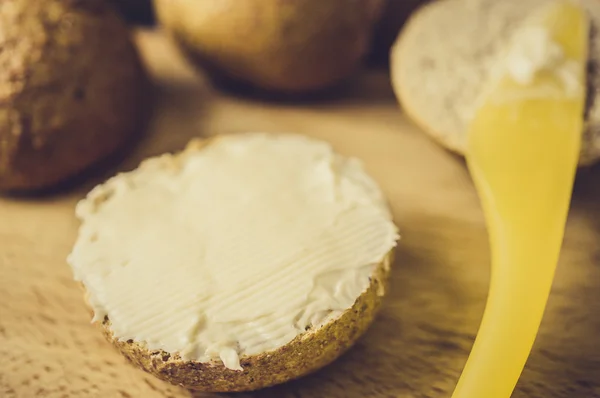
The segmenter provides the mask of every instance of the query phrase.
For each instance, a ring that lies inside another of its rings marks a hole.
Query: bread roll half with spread
[[[382,192],[358,160],[337,155],[327,143],[297,135],[250,133],[192,142],[182,153],[148,159],[136,170],[116,176],[92,190],[76,209],[81,225],[78,238],[68,259],[76,279],[85,286],[87,300],[94,312],[93,322],[100,324],[109,340],[133,363],[164,380],[191,389],[220,392],[255,390],[305,375],[329,363],[350,347],[371,323],[383,297],[398,234]]]
[[[521,27],[525,18],[538,8],[556,0],[439,0],[424,6],[412,16],[400,34],[391,52],[391,71],[394,90],[406,114],[427,133],[445,147],[460,154],[465,154],[467,127],[473,116],[483,89],[498,64],[505,63],[505,48],[514,35],[524,32]],[[571,0],[587,9],[591,21],[587,97],[587,105],[581,150],[580,165],[592,164],[600,158],[600,101],[597,97],[600,90],[600,73],[597,73],[600,56],[600,41],[597,37],[597,28],[600,23],[600,0]],[[518,39],[538,67],[552,67],[555,53],[543,36],[536,32]]]

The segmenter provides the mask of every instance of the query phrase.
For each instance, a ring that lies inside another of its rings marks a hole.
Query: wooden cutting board
[[[489,274],[489,257],[486,233],[478,200],[463,161],[438,147],[408,121],[397,106],[385,72],[364,72],[339,98],[321,102],[287,104],[263,102],[226,95],[210,88],[203,77],[194,74],[164,37],[155,32],[140,32],[137,38],[157,85],[158,107],[146,137],[120,165],[74,189],[44,198],[0,199],[0,397],[213,397],[170,386],[130,366],[101,336],[100,331],[90,325],[90,314],[84,305],[80,288],[74,283],[65,259],[74,241],[78,225],[74,215],[74,205],[94,185],[117,170],[131,169],[147,156],[181,149],[191,137],[250,131],[297,132],[330,141],[339,152],[361,158],[388,195],[403,236],[392,276],[392,289],[381,315],[357,346],[332,365],[314,375],[275,388],[236,397],[346,397],[401,398],[448,397],[457,380],[478,329],[486,297]],[[600,167],[580,171],[562,253],[551,298],[535,348],[513,397],[600,397]]]

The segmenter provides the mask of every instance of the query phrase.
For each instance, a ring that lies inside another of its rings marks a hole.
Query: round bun
[[[398,37],[391,51],[390,65],[393,88],[404,112],[426,133],[445,148],[462,155],[466,147],[466,132],[469,121],[474,112],[477,98],[485,83],[499,52],[511,34],[528,13],[553,0],[446,0],[433,2],[422,7],[412,15]],[[596,65],[600,56],[600,43],[595,26],[600,22],[600,3],[594,0],[577,0],[589,13],[593,26],[590,53],[590,72],[588,76],[588,107],[579,165],[591,164],[600,159],[600,103],[597,93],[600,89],[600,74]]]
[[[139,129],[143,119],[146,81],[140,60],[131,40],[128,29],[109,4],[102,0],[77,1],[73,0],[48,0],[44,1],[4,0],[0,5],[0,190],[13,191],[45,189],[65,180],[115,152]]]
[[[96,276],[111,274],[104,271],[112,268],[111,264],[122,263],[116,259],[110,259],[107,268],[97,269],[103,266],[97,259],[96,254],[104,258],[104,249],[94,252],[100,241],[99,236],[112,236],[111,243],[116,233],[111,225],[106,229],[113,232],[107,234],[97,229],[98,223],[90,230],[90,218],[100,214],[95,220],[113,220],[120,219],[103,212],[101,208],[103,200],[109,200],[113,197],[125,197],[114,193],[108,186],[112,187],[117,186],[122,187],[140,185],[141,187],[146,186],[144,181],[163,181],[163,175],[169,175],[169,184],[175,184],[181,181],[171,174],[160,174],[164,173],[177,173],[181,170],[188,170],[193,161],[201,158],[197,157],[199,152],[205,150],[212,145],[222,149],[224,144],[220,146],[213,144],[225,140],[231,140],[235,143],[247,142],[235,140],[250,140],[251,145],[254,139],[260,142],[268,142],[272,140],[283,140],[278,142],[285,142],[289,139],[300,140],[287,142],[302,145],[313,141],[305,137],[295,136],[281,136],[281,138],[266,138],[272,135],[256,134],[244,139],[244,135],[236,135],[225,138],[192,141],[183,152],[173,155],[166,155],[149,159],[142,163],[138,170],[138,174],[134,171],[123,176],[137,176],[136,183],[124,182],[134,180],[118,180],[119,176],[94,190],[78,207],[78,214],[82,221],[82,229],[80,229],[80,236],[68,261],[74,269],[76,279],[82,281],[83,287],[87,289],[86,300],[95,311],[95,323],[101,327],[107,339],[128,359],[137,366],[163,380],[189,389],[213,392],[233,392],[254,390],[282,383],[302,376],[319,369],[333,361],[354,344],[359,337],[364,333],[373,320],[380,307],[382,299],[386,292],[390,266],[393,261],[394,252],[397,235],[386,234],[384,246],[374,244],[378,247],[376,256],[382,260],[374,264],[358,277],[361,282],[355,287],[342,288],[337,285],[348,281],[347,277],[336,277],[335,284],[336,297],[340,291],[346,291],[350,293],[340,293],[346,297],[342,304],[326,303],[325,311],[318,318],[313,318],[307,323],[298,320],[298,327],[292,335],[286,334],[290,340],[279,340],[280,344],[249,353],[239,350],[239,367],[232,367],[223,362],[222,357],[200,357],[201,359],[192,358],[180,354],[186,349],[177,348],[178,352],[168,352],[160,346],[147,344],[145,339],[132,339],[114,331],[119,329],[112,324],[108,311],[103,311],[105,304],[98,302],[99,294],[97,288],[111,282],[103,282],[95,283]],[[262,331],[261,336],[265,335],[271,338],[278,338],[276,333],[272,333],[259,322],[255,324],[251,321],[252,327]],[[252,153],[254,157],[262,159],[264,157],[273,156],[273,152],[257,152],[257,147],[250,146],[247,153]],[[350,232],[350,235],[361,241],[374,241],[366,236],[374,236],[368,232],[363,233]],[[336,249],[314,249],[317,253],[321,250],[325,250],[330,256],[338,250],[345,252],[345,245],[355,240],[342,240],[345,244]],[[158,320],[151,310],[135,322],[147,324],[146,319]],[[361,180],[356,173],[357,181],[362,181],[361,189],[368,189],[369,194],[375,194],[367,180]],[[167,318],[161,317],[161,323],[182,325],[175,321],[178,317]],[[246,305],[248,309],[265,302],[250,298]],[[186,252],[179,260],[171,259],[175,263],[182,263],[181,258],[195,258],[193,252]],[[210,187],[195,176],[196,186],[206,190]],[[265,285],[262,289],[269,289],[262,297],[268,297],[272,290],[277,290],[276,286]],[[150,273],[146,266],[150,260],[146,259],[138,263],[146,273]],[[387,219],[385,230],[390,231],[395,228],[391,219]],[[219,181],[228,177],[232,181],[236,181],[236,174],[224,174]],[[168,306],[176,307],[182,304],[180,298],[178,301],[168,302]],[[383,197],[377,192],[377,206],[384,204]],[[290,227],[290,239],[297,239],[296,230]],[[95,237],[91,246],[87,246],[89,232]],[[238,264],[249,254],[241,251],[242,260],[238,259],[233,264]],[[213,236],[222,236],[220,232],[211,229],[209,233]],[[183,179],[181,186],[188,190],[192,188]],[[123,312],[117,310],[116,306],[111,306],[115,312],[120,314],[118,319],[122,319]],[[232,238],[229,234],[232,247],[236,247],[237,238]],[[239,153],[241,146],[231,146],[236,150],[228,153]],[[285,300],[295,301],[297,296],[285,296]],[[140,218],[144,215],[138,214],[136,228],[140,228]],[[186,206],[173,205],[185,213]],[[200,310],[204,313],[211,314],[210,307]],[[336,235],[334,241],[338,242],[345,237]],[[175,335],[182,329],[174,329],[169,336]],[[107,207],[115,209],[114,202],[108,202]],[[143,282],[139,282],[144,289],[151,289]],[[126,258],[138,258],[131,254],[126,254]],[[356,280],[358,274],[352,274],[351,280]],[[383,239],[383,235],[377,235],[376,241]],[[112,252],[121,252],[121,249],[115,247]],[[231,158],[221,156],[221,162]],[[268,256],[275,255],[272,251],[267,250]],[[91,208],[87,206],[92,206],[94,213],[87,213]],[[189,220],[196,220],[192,215],[188,215]],[[268,163],[266,167],[272,170],[272,164]],[[163,300],[163,298],[153,296],[155,300]],[[202,171],[206,165],[201,169],[197,169],[200,176]],[[259,277],[259,281],[264,281],[264,275]],[[117,278],[119,286],[124,281]],[[229,328],[219,333],[229,333]],[[326,143],[314,143],[320,147]],[[385,209],[385,217],[391,217]],[[138,200],[134,203],[140,203],[141,198],[137,196]],[[157,337],[148,335],[154,341]],[[169,228],[161,223],[161,228]],[[312,231],[311,233],[318,233],[319,229]],[[263,275],[253,271],[253,275]],[[314,308],[315,301],[309,303]],[[203,325],[209,325],[213,321],[209,321]],[[118,241],[127,240],[126,236],[123,240],[119,237]],[[242,163],[246,169],[248,163]],[[199,206],[198,202],[194,202],[194,206]],[[369,223],[364,225],[382,225]],[[169,185],[173,190],[176,185]],[[250,233],[248,229],[243,235]],[[364,249],[370,253],[372,249]],[[244,296],[240,296],[240,300],[244,300]],[[210,305],[218,305],[218,301]],[[226,152],[216,152],[220,155]],[[189,172],[186,178],[191,178]],[[335,224],[340,225],[339,219]],[[146,195],[150,191],[143,191]],[[119,208],[124,210],[128,206]],[[338,264],[336,260],[331,264]],[[220,267],[227,267],[222,263]],[[171,275],[164,275],[167,279]],[[165,271],[160,271],[162,276]],[[161,314],[166,312],[161,309]],[[288,148],[296,148],[295,145]],[[342,227],[345,233],[346,227]],[[303,305],[309,305],[302,301]],[[210,345],[213,341],[206,343]],[[249,246],[254,248],[254,244]],[[88,256],[92,252],[96,253]],[[136,310],[136,314],[141,312]],[[239,339],[238,344],[242,344]],[[361,248],[358,252],[362,252]],[[179,249],[178,253],[182,253]]]
[[[297,0],[286,2],[270,0],[155,0],[157,19],[172,35],[191,60],[198,64],[221,85],[248,88],[273,94],[305,94],[330,88],[347,78],[359,68],[361,61],[368,51],[373,29],[383,8],[384,0],[362,0],[358,1],[336,0]]]

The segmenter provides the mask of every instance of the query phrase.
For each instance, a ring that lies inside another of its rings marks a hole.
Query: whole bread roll
[[[117,151],[141,128],[147,108],[147,82],[140,59],[132,42],[126,25],[106,0],[46,0],[42,1],[4,0],[0,2],[0,190],[7,191],[39,190],[51,187],[66,180]]]

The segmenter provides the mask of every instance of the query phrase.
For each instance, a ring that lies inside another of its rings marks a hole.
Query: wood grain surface
[[[388,196],[403,237],[393,271],[391,292],[378,319],[357,346],[332,365],[313,375],[275,388],[234,397],[417,398],[449,396],[465,362],[478,327],[486,299],[489,274],[489,258],[487,237],[478,200],[463,161],[438,147],[407,121],[397,106],[385,72],[365,72],[339,97],[320,102],[271,103],[219,93],[184,63],[166,39],[154,32],[141,32],[137,37],[156,84],[158,105],[146,138],[123,160],[102,173],[89,177],[83,185],[42,198],[0,198],[0,397],[184,397],[209,398],[210,394],[195,394],[164,383],[130,366],[103,338],[99,330],[90,325],[90,315],[65,260],[74,241],[78,227],[73,206],[94,185],[118,170],[132,169],[143,157],[181,149],[191,137],[250,131],[298,132],[330,141],[339,152],[361,158]],[[552,294],[537,342],[513,397],[600,397],[600,167],[579,171],[563,249]]]

